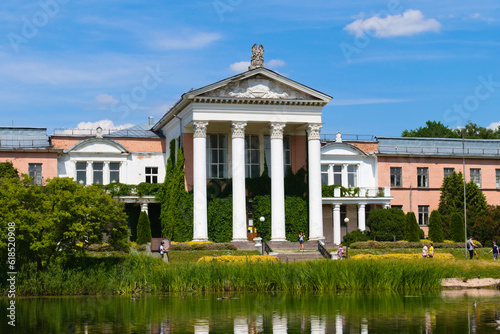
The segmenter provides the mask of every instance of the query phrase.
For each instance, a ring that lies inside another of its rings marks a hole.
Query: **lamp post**
[[[349,218],[347,217],[343,219],[345,220],[344,221],[346,229],[346,233],[347,235],[348,228]]]
[[[259,219],[261,223],[261,234],[262,242],[261,240],[262,244],[262,255],[264,255],[264,237],[263,228],[263,224],[265,220],[265,217],[263,216],[262,215]]]

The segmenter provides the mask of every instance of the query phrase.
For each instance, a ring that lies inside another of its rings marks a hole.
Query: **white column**
[[[283,130],[285,126],[285,123],[271,123],[271,134],[270,138],[271,144],[271,225],[271,241],[285,241],[285,220],[284,197],[284,172],[283,149]]]
[[[309,239],[313,240],[317,240],[324,237],[323,234],[322,198],[321,171],[320,139],[320,130],[322,126],[321,124],[309,124],[307,129],[308,139],[308,172],[309,194]]]
[[[340,204],[336,204],[334,205],[333,214],[333,238],[334,244],[339,245],[341,242],[341,227]]]
[[[232,122],[232,189],[233,193],[232,197],[233,213],[233,241],[247,241],[246,210],[246,203],[245,170],[245,128],[247,124],[246,122]]]
[[[248,334],[249,332],[249,326],[247,318],[243,316],[237,316],[234,318],[233,333],[236,334]]]
[[[366,230],[365,213],[365,209],[366,205],[364,204],[359,204],[358,207],[358,227],[361,231],[365,231]]]
[[[193,139],[193,192],[194,196],[193,211],[193,241],[208,241],[208,236],[207,217],[206,174],[206,128],[209,122],[203,121],[194,121],[192,124],[194,132]]]
[[[388,203],[384,203],[383,205],[384,209],[390,208],[390,204]]]
[[[103,172],[103,185],[109,184],[110,182],[110,161],[104,161]]]
[[[272,324],[272,332],[278,334],[285,334],[288,332],[287,329],[287,317],[284,315],[279,315],[275,313],[274,315],[273,313]]]
[[[148,203],[141,203],[141,211],[147,212],[145,213],[148,214]]]
[[[86,185],[90,185],[93,184],[93,162],[91,161],[87,161],[86,176]]]

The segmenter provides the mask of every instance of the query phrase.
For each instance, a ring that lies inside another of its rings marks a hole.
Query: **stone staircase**
[[[317,241],[308,241],[304,242],[304,251],[299,251],[300,246],[298,242],[282,241],[267,241],[268,244],[278,258],[283,262],[289,262],[325,259],[317,249]],[[254,242],[232,242],[239,250],[256,250]],[[328,250],[337,247],[332,244],[327,244],[325,246]],[[260,247],[258,250],[261,251]]]

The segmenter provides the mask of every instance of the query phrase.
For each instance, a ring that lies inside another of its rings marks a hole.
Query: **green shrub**
[[[423,247],[421,242],[388,242],[368,241],[365,242],[355,242],[349,245],[353,249],[396,249],[419,248]],[[464,248],[466,244],[462,242],[454,243],[449,243],[445,242],[443,243],[433,243],[434,248]],[[483,247],[481,243],[474,241],[474,242],[479,248]]]
[[[414,212],[408,212],[406,216],[406,220],[405,237],[404,239],[410,242],[418,242],[420,239],[420,234],[419,230],[421,230],[418,225],[415,214]]]
[[[137,227],[137,244],[146,244],[147,242],[151,242],[152,237],[151,230],[150,221],[148,215],[145,211],[141,211],[140,215],[139,216],[139,221]]]
[[[230,242],[232,239],[232,196],[224,198],[213,198],[208,204],[207,212],[208,228],[208,236],[209,240],[217,243],[222,242]]]
[[[269,241],[271,236],[271,200],[269,195],[265,195],[261,196],[256,196],[253,200],[253,206],[252,204],[253,210],[254,224],[260,237],[265,238],[263,239]],[[263,224],[259,221],[260,217],[266,218]]]
[[[305,235],[305,240],[307,240],[309,234],[308,213],[308,208],[307,201],[301,197],[297,196],[285,196],[285,220],[286,240],[296,242],[300,231],[302,231]]]
[[[343,239],[343,244],[347,245],[348,246],[352,244],[352,243],[366,241],[370,240],[369,233],[368,231],[362,231],[358,229],[353,231],[346,234]]]
[[[404,228],[406,221],[405,213],[401,210],[396,208],[388,208],[386,209],[380,209],[371,211],[368,216],[367,225],[370,229],[369,235],[376,240],[383,241],[391,241],[395,239],[398,240],[402,240],[404,236]]]

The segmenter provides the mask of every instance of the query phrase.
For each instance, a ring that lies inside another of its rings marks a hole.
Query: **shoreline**
[[[443,290],[462,289],[484,289],[495,288],[500,289],[500,279],[486,278],[475,278],[471,279],[455,278],[444,278],[441,283]]]

